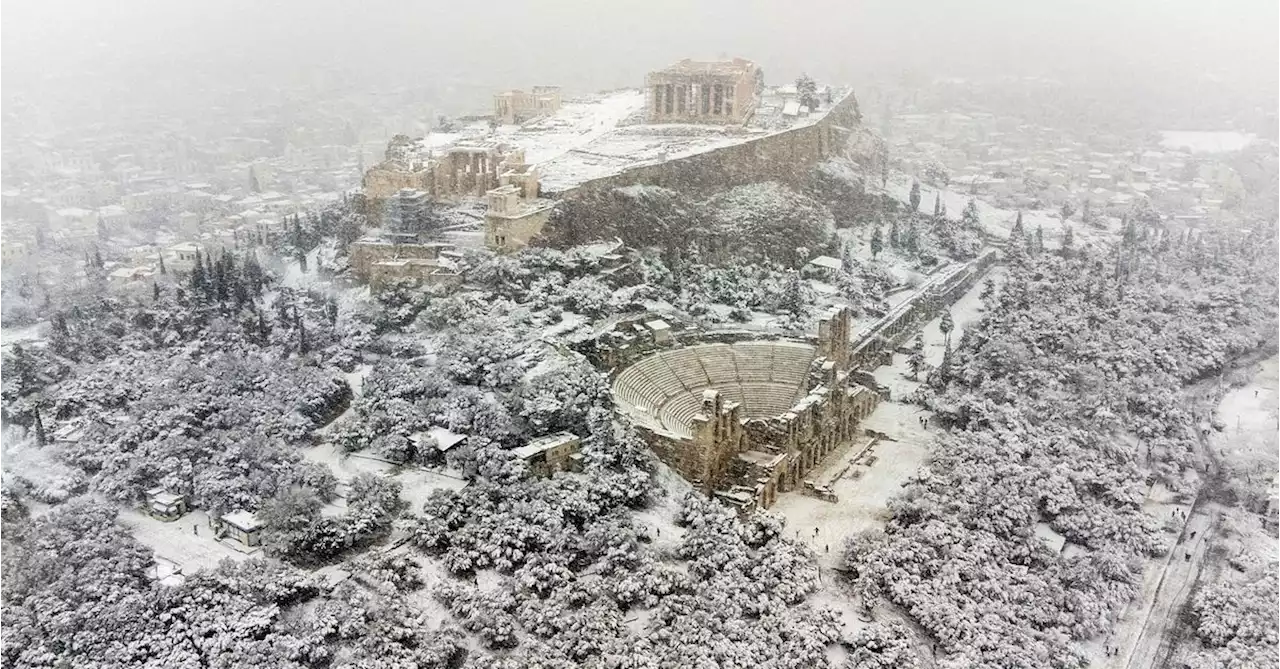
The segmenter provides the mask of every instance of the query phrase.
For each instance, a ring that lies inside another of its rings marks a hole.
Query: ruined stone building
[[[739,124],[749,119],[756,106],[763,83],[761,70],[754,62],[736,57],[733,61],[700,62],[684,59],[664,69],[649,73],[645,81],[648,123],[714,123]]]
[[[747,341],[690,345],[670,348],[639,360],[620,371],[612,383],[616,409],[628,416],[658,457],[699,488],[743,509],[768,508],[779,493],[814,486],[805,476],[827,456],[860,435],[859,423],[870,414],[881,398],[874,389],[861,385],[849,368],[850,311],[846,308],[833,310],[820,323],[817,345],[787,341]]]
[[[515,124],[558,111],[561,107],[561,89],[557,86],[533,86],[531,94],[520,90],[510,90],[494,95],[494,116],[497,121],[504,124]]]
[[[352,276],[378,290],[395,281],[407,281],[421,285],[456,285],[461,283],[461,276],[456,269],[456,260],[461,257],[452,243],[422,241],[416,234],[388,234],[383,236],[362,238],[349,246],[349,265]]]
[[[500,185],[499,175],[506,169],[505,161],[514,148],[504,143],[492,141],[475,140],[447,147],[440,154],[408,159],[397,158],[385,161],[368,170],[362,180],[363,192],[370,200],[382,203],[403,189],[419,190],[428,193],[432,200],[439,202],[456,202],[466,197],[483,197],[486,192]],[[523,163],[522,152],[517,161]]]

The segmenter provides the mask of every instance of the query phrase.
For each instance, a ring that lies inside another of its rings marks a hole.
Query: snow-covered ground
[[[1019,212],[998,208],[972,195],[941,188],[942,201],[945,205],[948,218],[958,219],[970,199],[975,199],[982,225],[988,233],[1000,238],[1007,238]],[[1057,211],[1027,210],[1023,212],[1023,225],[1027,234],[1033,234],[1038,227],[1043,226],[1045,242],[1049,248],[1057,248],[1061,240],[1063,227],[1061,219]],[[909,206],[909,196],[914,178],[904,172],[892,172],[886,186],[886,193]],[[1098,230],[1074,220],[1069,222],[1073,232],[1074,242],[1078,247],[1095,239],[1109,238],[1109,230]],[[921,182],[920,210],[931,213],[938,189]]]
[[[1264,470],[1275,474],[1280,448],[1280,397],[1277,393],[1277,369],[1280,358],[1271,357],[1260,364],[1258,371],[1248,385],[1228,391],[1217,408],[1216,416],[1225,426],[1222,432],[1210,433],[1210,444],[1221,458],[1236,468]]]
[[[41,322],[30,326],[18,328],[6,328],[0,329],[0,351],[8,351],[11,346],[16,343],[36,341],[42,341],[47,327],[47,322]]]
[[[229,540],[216,540],[205,511],[195,510],[172,522],[159,520],[133,508],[122,508],[117,521],[129,528],[136,539],[153,550],[157,556],[179,566],[183,574],[189,574],[200,569],[214,568],[222,559],[242,560],[249,557],[249,549],[237,550]]]
[[[1188,150],[1193,153],[1227,153],[1239,151],[1245,148],[1255,140],[1256,135],[1230,131],[1161,131],[1162,138],[1161,145],[1165,149]]]
[[[60,447],[54,443],[43,447],[37,445],[34,434],[25,429],[8,425],[0,436],[0,459],[5,473],[21,476],[31,483],[37,490],[63,497],[58,491],[69,494],[74,483],[83,479],[79,471],[63,462],[59,456]]]
[[[836,458],[830,458],[807,477],[812,480],[829,481],[839,500],[831,503],[797,493],[781,495],[772,510],[786,515],[789,529],[812,547],[824,569],[838,566],[840,553],[846,540],[859,532],[882,527],[887,517],[886,506],[889,499],[901,489],[901,485],[925,464],[933,439],[933,428],[921,424],[920,419],[929,415],[923,408],[900,401],[918,388],[920,382],[911,380],[906,355],[895,355],[893,364],[881,367],[874,372],[877,381],[890,387],[892,401],[882,402],[861,426],[888,435],[893,441],[881,441],[865,452],[856,445]],[[982,281],[978,281],[951,309],[955,328],[951,334],[953,342],[957,342],[964,329],[981,318]],[[927,324],[922,331],[925,342],[925,357],[930,366],[939,364],[945,352],[945,339],[941,331],[939,318]],[[989,274],[999,281],[998,269]]]

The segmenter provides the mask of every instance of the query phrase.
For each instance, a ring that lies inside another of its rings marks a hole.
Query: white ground
[[[948,218],[958,220],[970,199],[975,199],[981,223],[988,233],[1000,238],[1007,238],[1016,219],[1017,212],[998,208],[969,194],[942,189],[942,200],[946,207]],[[1056,211],[1028,210],[1023,212],[1023,225],[1027,234],[1033,234],[1039,225],[1043,227],[1046,246],[1056,249],[1061,242],[1062,222]],[[887,193],[909,207],[909,196],[913,180],[911,176],[901,172],[891,172],[886,188]],[[1096,238],[1109,238],[1109,231],[1095,229],[1080,223],[1077,219],[1069,222],[1073,231],[1074,243],[1078,247]],[[920,211],[931,213],[937,189],[921,182],[921,192]]]
[[[45,331],[47,328],[47,322],[40,322],[30,326],[19,328],[8,328],[0,329],[0,350],[7,351],[13,344],[23,342],[43,340]]]
[[[59,446],[51,444],[42,448],[37,445],[34,433],[15,426],[7,426],[0,436],[0,462],[3,462],[3,471],[21,476],[29,481],[39,489],[50,491],[65,490],[82,477],[78,471],[62,462],[58,456]]]
[[[847,539],[860,532],[884,526],[887,500],[901,490],[901,485],[925,464],[932,444],[932,428],[922,425],[918,419],[929,415],[923,408],[900,401],[919,387],[919,382],[911,380],[906,355],[895,355],[893,364],[875,370],[876,381],[890,387],[893,401],[881,403],[863,424],[864,428],[886,434],[895,441],[881,441],[865,452],[857,445],[822,464],[808,478],[825,481],[846,470],[842,477],[830,484],[839,498],[835,504],[797,493],[781,495],[772,510],[784,514],[793,533],[813,548],[821,565],[828,570],[839,565],[842,548]],[[951,334],[953,343],[957,342],[964,329],[980,319],[982,281],[978,281],[951,309],[955,327]],[[940,318],[924,326],[925,356],[930,365],[939,365],[945,351],[944,338],[939,328]],[[998,268],[988,275],[999,281]],[[867,465],[868,456],[875,456],[874,464]]]
[[[1167,654],[1166,637],[1199,578],[1230,572],[1205,559],[1209,546],[1221,547],[1229,557],[1245,551],[1273,561],[1276,557],[1275,538],[1264,532],[1258,518],[1238,508],[1225,508],[1215,503],[1202,503],[1194,512],[1158,483],[1152,488],[1143,506],[1145,512],[1168,523],[1178,541],[1168,556],[1147,561],[1140,596],[1134,599],[1122,614],[1110,637],[1082,645],[1092,661],[1090,667],[1112,669],[1155,669]],[[1228,425],[1222,433],[1210,432],[1209,446],[1219,452],[1228,467],[1270,462],[1269,471],[1274,473],[1276,458],[1276,357],[1261,364],[1247,386],[1228,391],[1217,405],[1216,414]],[[1103,650],[1108,646],[1118,648],[1118,654],[1108,657]],[[1204,390],[1192,390],[1189,396],[1202,397]]]
[[[241,560],[249,557],[248,549],[238,550],[230,540],[219,541],[215,539],[207,514],[199,510],[191,512],[172,522],[161,521],[133,508],[122,508],[117,521],[129,529],[137,540],[152,549],[157,556],[177,565],[183,574],[189,574],[200,569],[213,568],[223,559]]]
[[[1255,468],[1274,476],[1277,466],[1277,455],[1280,450],[1280,397],[1277,393],[1277,379],[1278,357],[1271,357],[1260,364],[1250,384],[1227,392],[1216,410],[1216,416],[1225,426],[1222,432],[1211,432],[1210,443],[1216,454],[1233,467],[1249,470]]]

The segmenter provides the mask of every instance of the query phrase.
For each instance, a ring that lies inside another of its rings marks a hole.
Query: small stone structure
[[[739,124],[745,122],[754,112],[763,83],[761,70],[754,62],[736,57],[733,61],[700,62],[684,59],[664,69],[649,73],[645,80],[647,111],[646,118],[649,123],[702,123]]]
[[[349,248],[349,265],[352,276],[360,281],[369,283],[372,288],[378,291],[392,281],[407,280],[423,285],[455,285],[461,283],[461,276],[456,270],[453,260],[458,254],[454,244],[441,242],[421,241],[418,235],[390,234],[383,236],[366,237],[351,244]]]
[[[260,533],[263,525],[254,513],[238,509],[237,510],[223,515],[220,520],[220,536],[224,531],[226,536],[239,542],[247,547],[258,547],[261,543]]]
[[[581,439],[575,434],[568,432],[560,432],[536,440],[524,446],[514,449],[515,454],[527,463],[531,472],[536,476],[547,477],[558,471],[567,471],[577,469],[576,461],[581,447]]]
[[[494,116],[497,121],[504,124],[512,124],[521,123],[536,117],[553,113],[561,109],[561,90],[559,86],[534,86],[530,94],[520,90],[510,90],[494,95]]]
[[[554,206],[554,201],[537,199],[526,199],[521,197],[522,189],[513,183],[501,186],[487,193],[488,207],[485,216],[485,243],[489,248],[500,251],[515,251],[527,245],[531,239],[541,232],[549,220]]]
[[[172,493],[161,487],[157,487],[146,491],[146,502],[148,515],[166,521],[176,520],[185,514],[187,510],[184,497],[178,494]]]

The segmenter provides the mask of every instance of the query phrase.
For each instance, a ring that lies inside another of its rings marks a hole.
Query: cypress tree
[[[37,443],[41,448],[47,444],[47,437],[38,405],[34,409],[35,415],[34,422],[34,426]]]
[[[294,315],[296,327],[298,334],[298,351],[300,355],[306,355],[308,352],[308,345],[305,328],[305,324],[296,305],[294,308]]]

